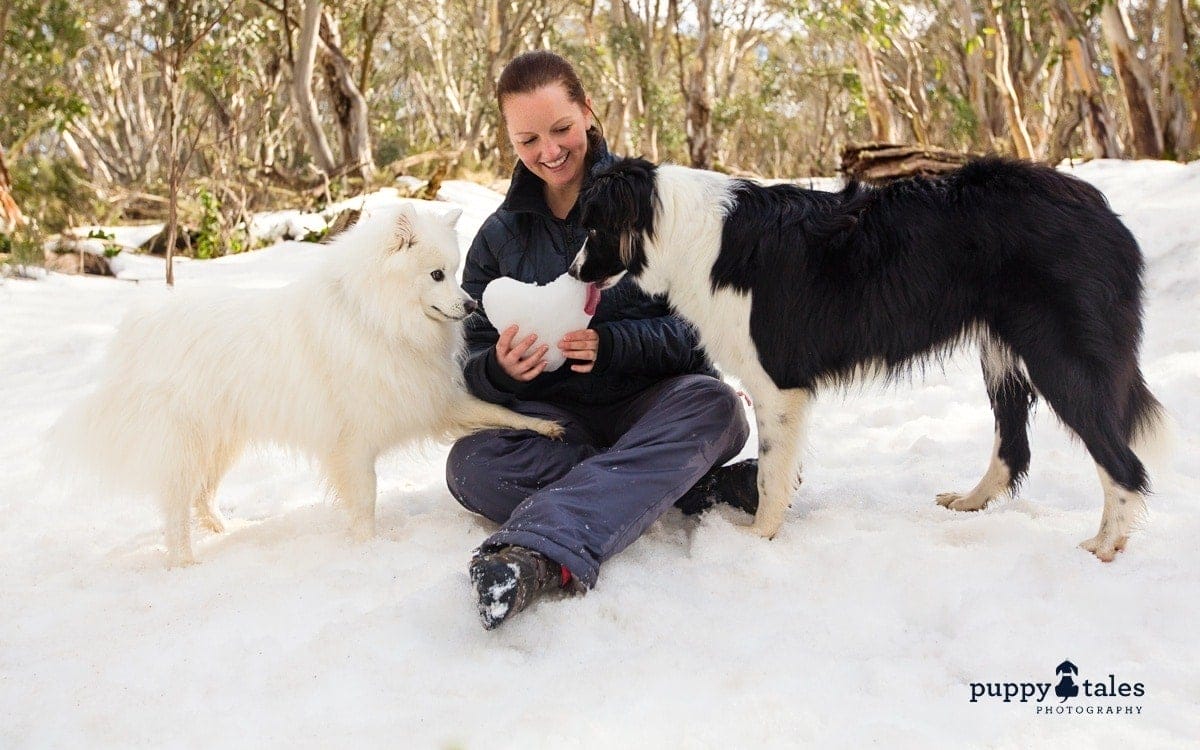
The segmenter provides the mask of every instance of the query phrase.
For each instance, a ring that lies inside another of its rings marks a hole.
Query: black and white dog
[[[1134,238],[1094,187],[1048,167],[988,157],[943,177],[910,179],[879,188],[852,183],[836,194],[785,185],[768,187],[714,173],[634,159],[621,160],[592,182],[581,197],[581,219],[590,236],[570,269],[573,276],[606,289],[628,272],[650,294],[665,294],[676,311],[695,325],[710,356],[746,386],[755,403],[760,442],[759,507],[753,530],[769,538],[780,529],[797,476],[806,406],[818,386],[844,384],[866,374],[896,375],[923,358],[977,340],[996,427],[994,451],[987,472],[971,492],[939,494],[938,503],[954,510],[976,510],[1016,487],[1030,465],[1026,426],[1030,407],[1039,394],[1084,444],[1096,462],[1105,498],[1100,531],[1081,546],[1108,562],[1121,550],[1145,506],[1148,476],[1130,444],[1150,436],[1161,424],[1162,409],[1146,386],[1136,358],[1141,334],[1142,255]]]

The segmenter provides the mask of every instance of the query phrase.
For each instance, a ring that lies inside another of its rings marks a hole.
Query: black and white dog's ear
[[[629,178],[620,171],[620,162],[608,171],[599,175],[587,193],[585,224],[605,227],[614,232],[623,232],[631,230],[636,224],[638,216],[638,210],[635,191]]]
[[[634,257],[634,251],[635,247],[640,247],[640,237],[638,233],[631,229],[621,232],[619,248],[619,256],[622,266],[629,268],[632,264]]]

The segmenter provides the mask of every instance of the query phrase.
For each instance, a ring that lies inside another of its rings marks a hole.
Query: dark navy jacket
[[[545,373],[524,384],[503,373],[494,353],[499,335],[483,310],[467,319],[465,330],[467,351],[463,366],[467,385],[478,398],[503,405],[515,399],[596,405],[614,403],[668,377],[691,373],[717,375],[689,324],[672,314],[663,299],[649,297],[629,277],[604,293],[589,327],[597,331],[600,339],[598,357],[591,373],[573,373],[569,362],[553,372]],[[578,204],[565,219],[555,218],[544,200],[544,182],[518,162],[505,201],[482,225],[467,254],[463,275],[463,289],[479,302],[488,282],[503,275],[527,283],[547,284],[564,273],[583,243],[585,233],[578,224]],[[614,161],[601,137],[590,137],[588,178]],[[552,346],[558,342],[537,342]]]

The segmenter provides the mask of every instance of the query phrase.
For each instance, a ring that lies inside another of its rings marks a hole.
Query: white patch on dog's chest
[[[681,300],[676,306],[680,313],[694,324],[700,335],[701,343],[710,356],[724,370],[746,382],[762,369],[756,348],[750,336],[750,321],[751,295],[724,289],[712,294],[686,295],[693,298]]]

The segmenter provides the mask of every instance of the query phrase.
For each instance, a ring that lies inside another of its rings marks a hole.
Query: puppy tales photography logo
[[[1072,715],[1081,714],[1104,715],[1142,715],[1141,698],[1145,697],[1145,687],[1143,682],[1127,682],[1110,673],[1101,678],[1081,678],[1079,668],[1068,660],[1057,665],[1053,682],[973,682],[969,684],[971,703],[994,701],[1006,703],[1034,704],[1036,715]]]

